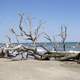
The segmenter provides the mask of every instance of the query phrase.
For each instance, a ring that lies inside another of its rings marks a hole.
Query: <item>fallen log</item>
[[[23,51],[25,52],[29,50],[34,51],[36,49],[27,47],[21,46],[17,46],[13,48],[4,48],[4,50],[12,50],[20,52]]]
[[[53,52],[47,52],[42,56],[42,60],[49,59],[52,57],[54,57],[56,60],[63,61],[73,60],[78,59],[76,60],[80,59],[80,53],[76,52],[78,53],[75,53],[71,52],[73,53],[69,52],[60,51],[56,52],[55,51]]]
[[[62,53],[52,52],[47,52],[43,54],[41,58],[41,60],[50,60],[51,57],[54,57],[56,59],[57,58],[64,57],[66,55]]]
[[[73,61],[77,59],[78,54],[73,54],[75,55],[70,55],[62,57],[58,60],[62,61],[66,61],[73,60]]]
[[[35,52],[35,48],[29,47],[27,47],[23,45],[19,45],[17,46],[16,46],[12,48],[4,48],[4,50],[9,51],[11,50],[16,51],[20,53],[20,52],[24,53],[25,52],[31,52],[30,56],[31,55],[34,56],[35,59],[40,60],[50,60],[51,57],[53,57],[57,60],[62,61],[73,60],[77,59],[78,61],[80,51],[50,51],[46,50],[48,51],[41,55],[42,54],[39,54],[36,50]],[[29,55],[29,54],[28,53],[28,55]]]
[[[4,55],[3,48],[0,48],[0,58],[3,58],[5,54]]]

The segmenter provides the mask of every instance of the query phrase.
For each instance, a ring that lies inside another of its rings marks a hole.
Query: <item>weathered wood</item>
[[[80,58],[80,54],[79,56],[80,53],[75,53],[63,52],[61,54],[61,51],[57,52],[49,52],[45,53],[42,57],[42,60],[49,59],[52,57],[53,57],[57,60],[61,61],[74,60],[79,60]]]
[[[78,54],[73,54],[75,55],[65,56],[61,58],[60,57],[60,61],[64,61],[73,60],[73,61],[77,59]]]
[[[50,60],[51,57],[54,57],[56,59],[54,60],[64,61],[71,60],[75,60],[75,59],[79,61],[80,59],[80,52],[76,51],[78,52],[74,51],[73,52],[69,51],[48,51],[43,54],[38,53],[36,49],[35,51],[35,48],[32,48],[21,45],[17,45],[19,46],[16,46],[12,48],[4,48],[4,53],[3,51],[4,55],[3,56],[7,55],[8,58],[9,54],[9,51],[13,51],[11,50],[16,51],[19,53],[23,53],[22,54],[25,52],[28,52],[27,56],[25,57],[28,58],[28,55],[34,56],[35,59],[40,60]],[[30,53],[30,54],[29,55],[29,53]]]
[[[0,48],[0,58],[4,57],[5,54],[4,53],[2,48]]]
[[[21,51],[26,52],[30,50],[31,51],[35,51],[35,49],[33,48],[31,48],[23,46],[15,46],[17,47],[9,48],[4,48],[4,50],[12,50],[16,51],[21,52]]]

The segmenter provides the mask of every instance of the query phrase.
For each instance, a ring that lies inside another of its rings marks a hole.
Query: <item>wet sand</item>
[[[12,61],[8,59],[4,59],[0,58],[0,80],[80,80],[80,64],[75,63],[71,62],[67,62],[51,61],[44,61],[28,60],[16,61]]]

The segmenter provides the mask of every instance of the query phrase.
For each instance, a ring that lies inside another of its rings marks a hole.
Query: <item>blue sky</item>
[[[38,20],[41,19],[46,22],[44,30],[46,32],[50,35],[51,33],[51,36],[54,32],[55,35],[59,35],[57,34],[59,33],[61,24],[64,25],[66,25],[68,29],[68,36],[66,41],[80,41],[80,0],[0,0],[0,36],[1,34],[0,38],[0,42],[2,42],[8,39],[5,38],[6,33],[7,34],[8,34],[10,26],[14,24],[17,25],[19,21],[19,18],[17,14],[20,12],[23,13],[25,13],[26,16],[25,17],[28,15],[30,15],[37,18]]]

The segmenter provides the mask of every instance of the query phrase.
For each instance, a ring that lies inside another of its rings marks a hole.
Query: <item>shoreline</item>
[[[0,58],[0,80],[80,80],[80,74],[79,76],[80,72],[80,64],[74,63],[76,62],[70,62],[72,63],[68,62],[52,61],[44,61],[30,60],[14,61],[12,61],[9,59]]]

